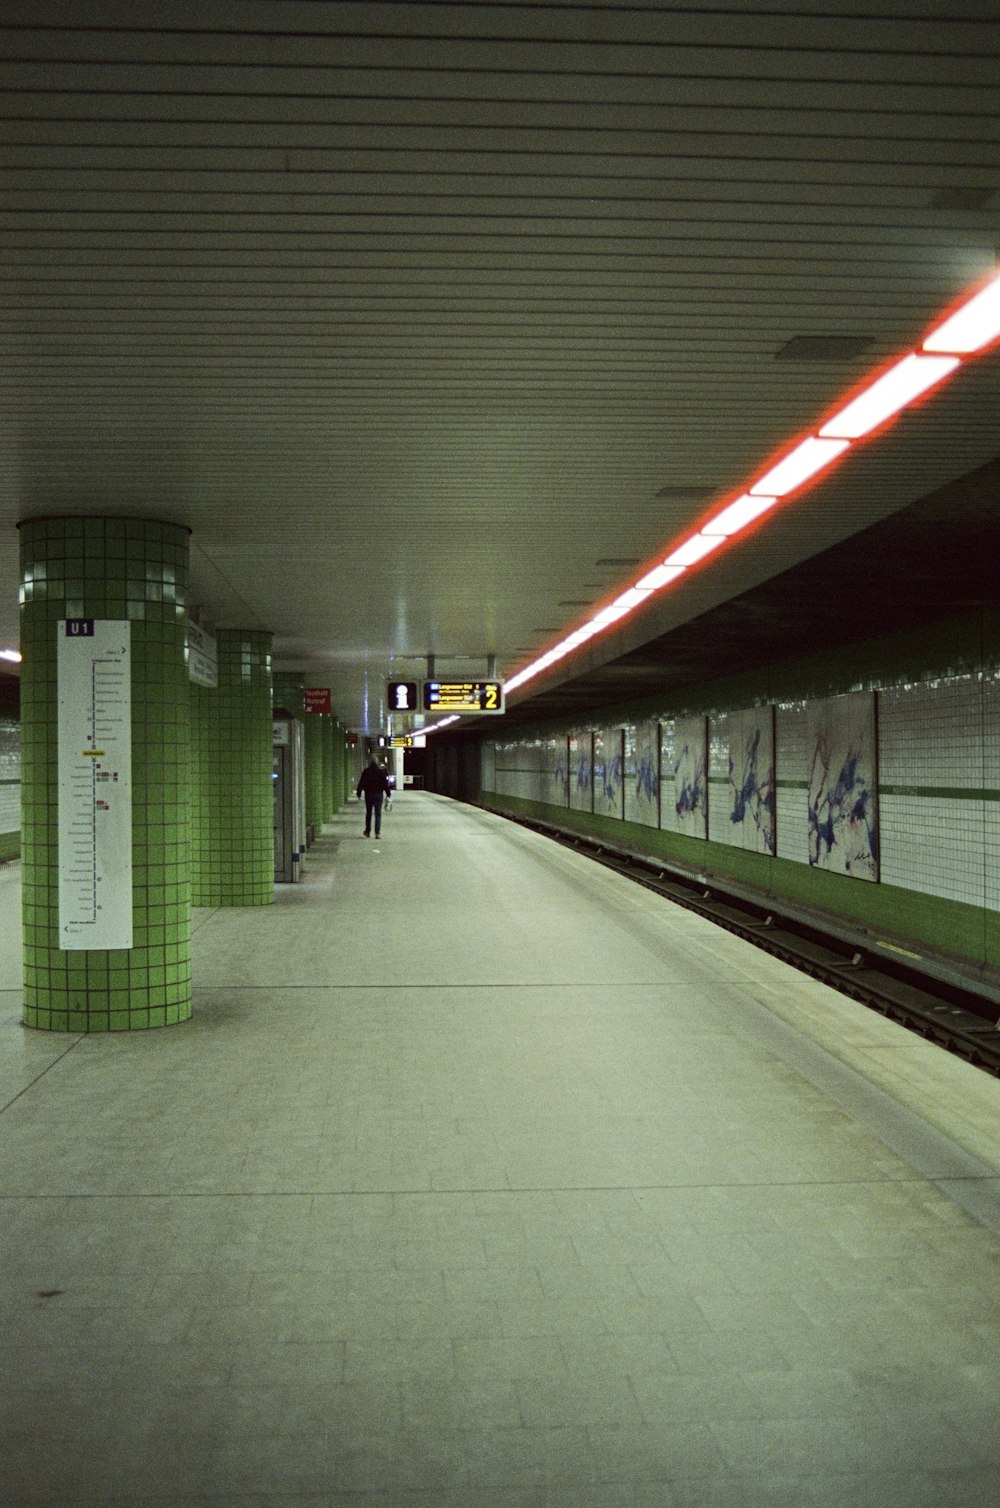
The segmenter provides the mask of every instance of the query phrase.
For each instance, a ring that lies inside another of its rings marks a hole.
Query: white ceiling
[[[567,631],[629,574],[617,561],[650,559],[876,364],[910,348],[940,311],[995,268],[1000,237],[1000,29],[994,5],[926,0],[799,4],[779,12],[743,0],[689,5],[329,3],[325,0],[152,4],[5,0],[0,84],[0,640],[17,642],[16,520],[45,513],[139,513],[191,526],[195,603],[217,624],[272,629],[277,663],[333,687],[336,710],[351,727],[379,711],[385,677],[418,678],[430,652],[440,674],[483,674],[491,654],[506,673]],[[621,631],[600,653],[613,653],[773,575],[998,455],[1000,362],[987,356],[756,535]],[[867,341],[863,352],[802,361],[778,356],[795,337],[834,335]]]

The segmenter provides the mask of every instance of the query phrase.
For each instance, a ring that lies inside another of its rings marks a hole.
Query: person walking
[[[364,795],[366,807],[366,816],[364,834],[366,838],[371,836],[372,819],[374,814],[375,836],[377,840],[380,836],[383,799],[388,797],[391,793],[387,772],[380,766],[374,753],[359,780],[356,793],[359,799]]]

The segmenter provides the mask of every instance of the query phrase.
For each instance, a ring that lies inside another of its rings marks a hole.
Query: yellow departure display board
[[[437,713],[501,714],[505,711],[503,682],[492,680],[447,682],[449,681],[424,681],[423,696],[424,710]]]

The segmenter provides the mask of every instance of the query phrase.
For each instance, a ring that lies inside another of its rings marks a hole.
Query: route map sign
[[[424,681],[423,710],[439,713],[504,714],[504,684],[497,680],[448,682],[447,681]]]
[[[57,707],[59,939],[62,950],[129,949],[133,944],[130,622],[123,620],[66,619],[57,624]]]

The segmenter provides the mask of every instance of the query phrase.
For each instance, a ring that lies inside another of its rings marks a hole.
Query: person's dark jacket
[[[356,793],[359,799],[363,793],[367,798],[375,799],[380,794],[387,796],[391,796],[391,789],[386,771],[380,766],[376,764],[369,764],[363,772],[358,783]]]

